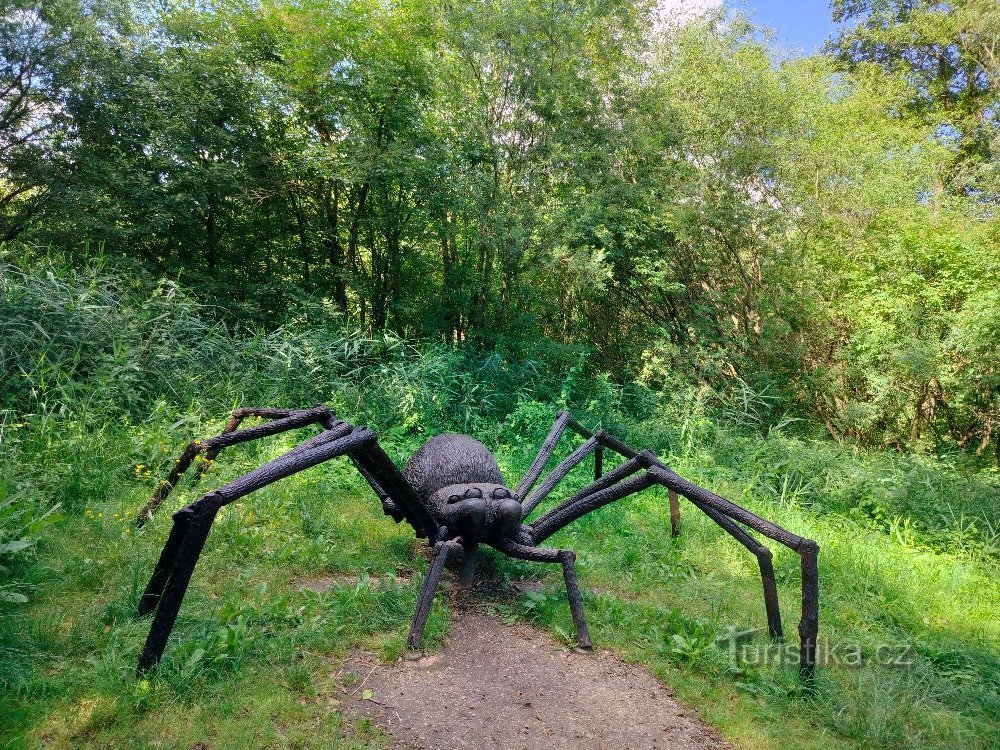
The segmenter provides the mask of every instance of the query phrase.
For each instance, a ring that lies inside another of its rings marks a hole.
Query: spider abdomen
[[[422,445],[408,461],[403,471],[404,477],[420,498],[426,502],[434,492],[451,485],[480,483],[503,485],[504,481],[494,456],[481,442],[469,436],[453,433],[445,433],[431,438]]]

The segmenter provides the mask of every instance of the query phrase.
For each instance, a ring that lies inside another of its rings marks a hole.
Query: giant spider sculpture
[[[197,456],[203,455],[196,479],[224,448],[312,424],[321,425],[323,431],[279,457],[209,493],[174,514],[172,528],[138,608],[140,617],[156,611],[137,667],[141,673],[159,662],[195,567],[220,508],[267,485],[338,456],[346,455],[380,498],[384,512],[397,522],[406,521],[432,546],[432,556],[409,633],[408,646],[419,650],[429,611],[449,556],[462,552],[461,580],[468,581],[472,573],[477,544],[484,543],[515,559],[561,564],[579,646],[589,649],[591,642],[584,616],[572,551],[539,546],[548,538],[573,521],[601,507],[658,484],[668,489],[673,537],[679,533],[678,494],[685,497],[757,557],[762,580],[768,628],[772,639],[783,638],[771,551],[748,532],[745,526],[796,551],[801,557],[802,587],[799,664],[802,675],[810,678],[814,670],[818,624],[818,546],[677,475],[649,450],[638,452],[602,430],[590,432],[565,411],[560,413],[530,468],[514,490],[508,488],[493,456],[483,444],[469,436],[447,433],[429,439],[400,471],[378,444],[374,431],[339,420],[333,412],[322,405],[298,410],[259,408],[238,408],[220,436],[190,443],[137,519],[139,526],[150,518]],[[575,466],[594,454],[595,480],[533,521],[526,522],[533,510]],[[586,440],[537,483],[567,427]],[[619,453],[625,461],[605,475],[602,471],[604,449]],[[271,420],[252,428],[237,429],[248,416]]]

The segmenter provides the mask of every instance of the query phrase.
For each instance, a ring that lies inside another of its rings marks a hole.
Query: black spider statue
[[[155,665],[160,659],[214,519],[222,507],[273,482],[333,458],[346,455],[380,498],[384,512],[397,522],[406,521],[433,546],[432,557],[409,634],[408,646],[419,650],[431,604],[450,554],[463,552],[461,580],[470,580],[477,544],[484,543],[515,559],[561,564],[579,644],[588,649],[591,643],[584,616],[572,551],[540,546],[546,539],[571,522],[596,509],[657,484],[668,488],[673,536],[678,535],[680,519],[677,495],[684,496],[756,556],[762,577],[766,615],[771,638],[783,638],[771,552],[743,527],[749,528],[796,551],[801,557],[802,603],[799,662],[802,675],[810,678],[814,670],[818,624],[818,546],[675,474],[649,450],[638,452],[602,430],[591,433],[565,412],[560,413],[525,477],[513,490],[507,487],[494,457],[484,445],[470,436],[449,433],[430,438],[411,458],[401,473],[379,445],[374,431],[339,420],[326,406],[297,410],[246,408],[235,410],[222,435],[190,443],[137,519],[139,526],[149,519],[199,453],[204,455],[196,479],[225,447],[313,424],[323,426],[323,431],[272,461],[207,494],[174,514],[173,526],[139,605],[139,616],[156,611],[138,665],[140,673]],[[575,466],[594,454],[595,480],[533,521],[525,523],[534,509]],[[567,427],[586,440],[536,484]],[[619,453],[625,460],[609,473],[602,474],[604,449]],[[247,416],[271,420],[249,429],[237,429]]]

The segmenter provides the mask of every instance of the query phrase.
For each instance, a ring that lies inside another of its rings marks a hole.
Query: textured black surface
[[[435,492],[449,485],[479,483],[497,485],[503,485],[504,481],[494,456],[481,442],[469,436],[453,433],[445,433],[428,439],[411,457],[403,470],[404,477],[420,498],[426,500]]]
[[[140,615],[156,613],[139,662],[140,672],[158,663],[218,509],[282,478],[342,455],[353,462],[381,501],[384,512],[399,522],[405,520],[433,546],[433,556],[409,634],[410,647],[420,648],[426,621],[448,557],[463,553],[462,580],[473,574],[475,547],[483,542],[516,559],[561,564],[578,639],[583,648],[590,645],[572,550],[539,547],[543,541],[582,516],[657,484],[668,490],[672,536],[679,532],[678,496],[684,496],[758,559],[770,635],[780,639],[782,631],[771,551],[748,532],[747,527],[794,550],[801,557],[802,597],[800,668],[804,677],[813,675],[818,627],[819,586],[816,545],[677,475],[649,450],[639,452],[603,431],[590,432],[565,412],[560,412],[530,468],[513,493],[506,485],[493,455],[480,441],[465,435],[446,433],[429,439],[400,471],[378,444],[373,431],[338,420],[325,406],[299,410],[243,409],[235,411],[222,435],[209,440],[192,442],[162,484],[141,519],[147,519],[199,453],[213,458],[224,447],[312,424],[320,424],[326,429],[278,458],[209,493],[174,515],[175,523],[138,608]],[[528,525],[521,522],[560,482],[592,453],[595,458],[594,481]],[[531,493],[567,427],[585,438],[585,442],[553,468],[535,492]],[[617,467],[603,474],[603,453],[606,448],[626,459]],[[241,420],[250,415],[273,419],[270,423],[238,431]]]

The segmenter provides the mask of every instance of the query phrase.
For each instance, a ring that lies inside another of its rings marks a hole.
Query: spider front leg
[[[322,433],[276,459],[207,494],[174,515],[174,524],[149,583],[140,601],[139,614],[155,613],[138,665],[139,674],[146,671],[160,660],[198,560],[209,535],[212,524],[221,508],[274,482],[338,456],[370,447],[375,441],[375,434],[365,428],[354,429],[347,426],[340,426]]]
[[[407,642],[409,647],[414,650],[421,650],[424,632],[434,597],[442,579],[446,563],[451,553],[459,551],[463,549],[462,545],[453,541],[439,541],[434,546],[431,559],[408,636]]]
[[[545,548],[523,545],[512,541],[497,545],[497,549],[511,557],[528,561],[558,563],[562,565],[569,604],[580,647],[586,649],[593,648],[584,615],[580,590],[575,567],[575,554],[568,550]]]

